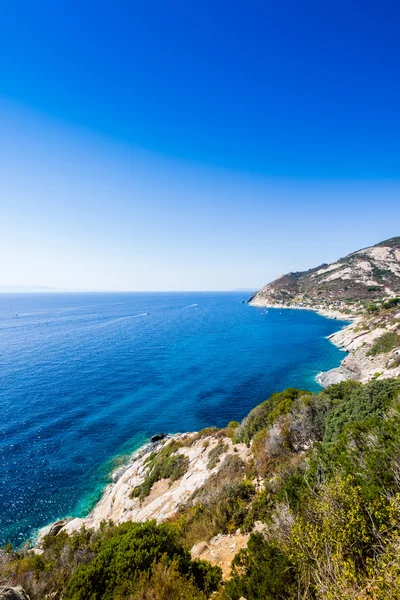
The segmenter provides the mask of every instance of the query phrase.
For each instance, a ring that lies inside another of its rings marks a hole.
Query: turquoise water
[[[154,433],[196,430],[209,425],[223,426],[230,420],[240,420],[251,408],[274,392],[290,386],[319,390],[314,378],[318,372],[338,365],[344,354],[325,338],[344,325],[340,322],[327,319],[309,311],[257,309],[241,303],[248,296],[243,293],[127,293],[91,294],[0,295],[0,545],[10,541],[20,544],[38,528],[64,515],[84,515],[97,498],[113,465],[113,458],[132,451]]]

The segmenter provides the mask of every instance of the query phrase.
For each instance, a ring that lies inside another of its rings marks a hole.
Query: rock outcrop
[[[193,496],[193,495],[222,464],[226,457],[233,454],[247,461],[252,453],[245,444],[233,444],[230,438],[218,437],[211,435],[201,436],[194,433],[169,436],[158,442],[148,444],[133,455],[130,461],[123,469],[119,469],[117,478],[113,477],[113,482],[107,486],[101,499],[87,517],[66,520],[42,529],[37,540],[36,547],[40,551],[43,537],[57,527],[57,532],[64,531],[71,533],[79,530],[84,526],[88,528],[99,528],[102,521],[112,520],[116,525],[128,521],[143,522],[152,518],[161,523],[170,517]],[[148,495],[143,500],[131,494],[145,479],[148,474],[149,459],[173,441],[183,444],[175,452],[188,458],[188,468],[184,475],[176,480],[162,479],[154,483]],[[218,445],[224,448],[215,467],[210,468],[209,454]]]
[[[377,315],[366,315],[340,331],[328,337],[336,345],[349,353],[342,362],[340,366],[317,376],[317,381],[325,387],[334,383],[350,379],[357,380],[364,383],[374,378],[382,379],[400,376],[400,345],[394,344],[385,351],[375,353],[371,351],[382,336],[389,334],[394,334],[394,341],[400,332],[400,308],[389,311],[379,311]]]
[[[40,536],[38,539],[37,548],[41,547],[41,542],[45,536],[55,537],[65,526],[71,519],[65,518],[50,524],[47,526],[41,529]]]
[[[219,534],[211,539],[207,542],[203,541],[196,544],[192,547],[191,552],[192,558],[196,558],[207,561],[214,565],[221,566],[224,581],[229,578],[231,571],[231,563],[238,551],[246,547],[250,536],[248,533],[241,533],[239,529],[235,534]]]
[[[21,586],[14,587],[0,587],[0,600],[29,600],[29,597]]]

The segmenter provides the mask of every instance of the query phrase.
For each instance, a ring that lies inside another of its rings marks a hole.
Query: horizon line
[[[196,293],[219,292],[249,292],[256,291],[261,288],[251,287],[247,288],[212,289],[193,289],[153,290],[123,290],[117,289],[113,290],[101,289],[56,289],[58,288],[50,289],[28,289],[22,290],[14,289],[4,290],[0,289],[0,294],[17,294],[21,295],[26,294],[60,294],[83,293]]]

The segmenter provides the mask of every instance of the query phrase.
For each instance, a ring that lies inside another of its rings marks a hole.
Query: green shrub
[[[165,445],[158,453],[154,452],[149,455],[144,463],[148,469],[147,474],[143,483],[133,489],[130,495],[131,498],[139,497],[142,500],[147,497],[154,483],[162,479],[168,479],[172,482],[183,477],[187,470],[189,465],[189,461],[188,457],[176,451],[183,445],[174,440]]]
[[[234,440],[249,443],[256,433],[274,422],[277,418],[290,412],[294,404],[300,397],[305,396],[309,397],[311,393],[293,388],[289,388],[282,392],[272,394],[268,400],[255,407],[242,422],[236,433]]]
[[[386,353],[396,347],[400,346],[400,337],[397,333],[393,332],[387,332],[382,335],[376,339],[372,347],[367,353],[368,356],[375,356],[381,353]]]
[[[221,579],[221,570],[204,561],[193,561],[178,539],[176,529],[166,524],[158,525],[154,522],[138,523],[128,523],[118,526],[103,522],[98,530],[82,530],[69,536],[64,532],[44,538],[42,555],[34,554],[25,548],[16,552],[2,553],[0,557],[0,586],[4,583],[22,586],[32,600],[54,599],[79,600],[106,600],[128,598],[139,598],[163,600],[167,591],[174,585],[180,590],[182,599],[203,600],[219,587]],[[156,589],[160,596],[150,596]]]
[[[154,564],[163,560],[168,564],[174,564],[174,568],[181,574],[192,578],[199,589],[209,593],[216,589],[221,579],[221,571],[216,567],[211,567],[208,563],[191,561],[189,553],[180,545],[173,529],[167,525],[157,525],[154,521],[145,523],[125,523],[116,529],[113,536],[102,539],[99,545],[96,557],[88,564],[79,566],[72,576],[66,588],[64,598],[72,600],[112,600],[118,597],[123,597],[133,593],[138,586],[141,574],[150,573]]]
[[[174,523],[185,546],[190,548],[199,541],[208,540],[219,533],[232,533],[243,524],[248,511],[249,504],[255,493],[254,485],[246,477],[246,467],[242,460],[236,455],[228,455],[217,472],[211,475],[205,483],[195,494],[190,503]]]
[[[209,461],[207,465],[207,468],[211,470],[212,469],[217,466],[217,465],[220,461],[220,458],[222,454],[226,453],[228,449],[228,445],[224,443],[220,440],[215,447],[211,449],[208,455]]]
[[[230,580],[226,582],[222,597],[231,600],[238,600],[242,597],[253,600],[274,600],[280,598],[294,598],[296,591],[296,578],[293,566],[288,556],[276,545],[268,543],[261,534],[252,534],[246,549],[239,551],[232,563],[232,575]]]
[[[142,573],[140,577],[137,590],[132,600],[206,600],[207,596],[194,585],[193,581],[180,573],[176,563],[172,562],[171,564],[163,560],[162,562],[154,563],[150,573]]]
[[[388,269],[382,269],[378,267],[374,267],[372,272],[374,277],[379,280],[383,281],[387,279],[388,278],[390,279],[393,275],[392,271]]]
[[[400,298],[396,297],[395,298],[391,298],[384,302],[383,304],[383,308],[388,309],[390,309],[396,307],[400,305]]]
[[[390,576],[390,580],[400,585],[400,561],[398,557],[398,530],[400,522],[400,379],[373,381],[365,385],[355,382],[346,382],[332,386],[311,400],[316,407],[320,401],[328,408],[325,414],[326,428],[324,440],[313,448],[310,461],[280,483],[276,476],[263,482],[265,489],[258,492],[249,508],[244,524],[245,529],[258,519],[267,523],[267,535],[252,535],[247,548],[239,552],[232,565],[232,579],[226,583],[220,598],[237,600],[241,597],[254,600],[282,598],[294,600],[300,597],[309,600],[326,600],[354,598],[384,600],[391,585],[382,585]],[[378,589],[378,583],[385,591],[380,595],[374,595],[373,590]],[[295,416],[293,411],[284,417],[290,420]],[[371,590],[371,595],[362,595],[365,589]],[[286,461],[293,455],[288,453]]]
[[[366,303],[365,306],[366,311],[370,314],[372,314],[379,311],[380,309],[380,307],[375,303]]]
[[[232,438],[235,437],[236,431],[240,424],[236,421],[230,421],[224,431],[226,437]]]
[[[335,440],[341,433],[346,425],[359,421],[374,418],[380,418],[392,401],[400,392],[400,380],[387,379],[372,381],[364,385],[355,381],[348,381],[330,386],[325,392],[330,397],[332,404],[332,409],[329,411],[325,420],[325,427],[324,442],[329,442]]]

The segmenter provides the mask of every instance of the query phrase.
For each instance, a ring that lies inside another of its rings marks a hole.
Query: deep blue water
[[[344,354],[325,337],[344,325],[309,311],[256,309],[240,302],[248,296],[244,293],[111,293],[86,294],[0,295],[0,545],[10,541],[21,543],[39,527],[67,514],[84,515],[99,495],[113,464],[112,459],[134,449],[153,433],[195,430],[213,424],[221,427],[231,420],[240,420],[251,408],[274,392],[290,386],[318,390],[314,375],[340,364]]]

